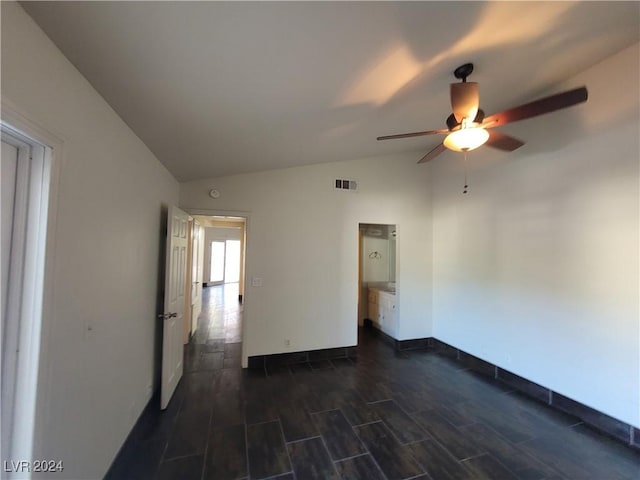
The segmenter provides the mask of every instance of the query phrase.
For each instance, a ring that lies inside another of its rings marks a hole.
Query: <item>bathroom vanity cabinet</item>
[[[395,292],[388,289],[368,287],[368,318],[372,321],[374,326],[393,338],[397,338],[398,322],[396,307],[396,297]]]

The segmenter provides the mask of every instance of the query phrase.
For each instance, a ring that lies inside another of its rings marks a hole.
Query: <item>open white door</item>
[[[161,410],[166,408],[183,373],[183,349],[182,334],[184,318],[188,231],[188,214],[173,206],[169,207],[167,229],[165,278],[164,313],[159,316],[163,319],[163,342],[162,365],[161,394]]]
[[[201,224],[196,219],[193,223],[192,239],[192,267],[191,300],[192,317],[191,320],[191,335],[195,332],[198,322],[198,318],[202,310],[203,266],[204,236],[204,230]]]

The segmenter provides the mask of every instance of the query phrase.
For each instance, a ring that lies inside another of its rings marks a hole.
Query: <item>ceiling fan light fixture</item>
[[[469,128],[464,128],[451,132],[445,139],[443,143],[448,149],[460,152],[464,152],[476,149],[485,143],[486,143],[489,138],[489,133],[486,129],[478,127],[471,127]]]

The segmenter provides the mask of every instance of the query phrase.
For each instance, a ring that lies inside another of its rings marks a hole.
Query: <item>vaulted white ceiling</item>
[[[405,151],[419,151],[418,158],[442,139],[433,137],[377,142],[379,135],[444,127],[450,108],[448,90],[454,68],[471,61],[476,69],[470,80],[480,82],[481,106],[489,114],[534,99],[560,82],[640,39],[640,4],[636,2],[264,2],[22,2],[24,8],[141,139],[180,181],[315,163],[345,160]]]

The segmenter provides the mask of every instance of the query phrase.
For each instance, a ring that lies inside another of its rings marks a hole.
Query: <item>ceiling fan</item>
[[[448,149],[461,152],[466,152],[479,147],[485,143],[494,148],[506,151],[513,151],[525,144],[523,141],[491,129],[514,122],[534,117],[569,107],[587,101],[588,93],[585,86],[546,97],[485,117],[484,111],[479,108],[479,94],[478,83],[465,81],[473,71],[473,63],[467,63],[455,69],[454,76],[462,82],[450,84],[450,94],[453,113],[447,118],[446,123],[449,128],[383,136],[377,137],[377,140],[386,140],[436,134],[446,134],[444,141],[427,153],[418,163],[426,163]]]

